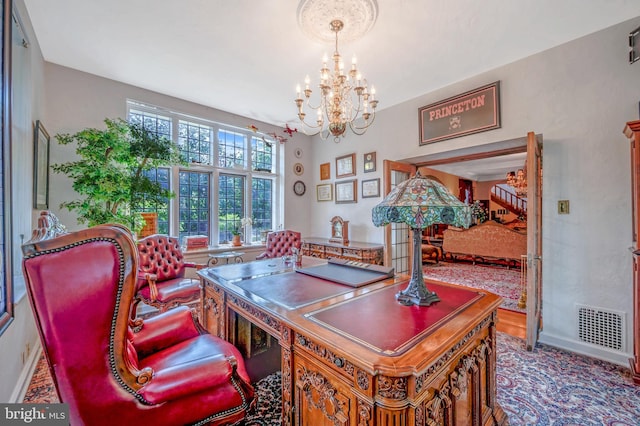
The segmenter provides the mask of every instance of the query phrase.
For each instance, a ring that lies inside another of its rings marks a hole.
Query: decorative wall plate
[[[303,196],[306,191],[306,187],[303,181],[296,181],[293,186],[294,193],[299,196]]]
[[[301,158],[303,153],[303,150],[300,148],[295,148],[294,153],[295,157],[297,158]]]
[[[295,163],[293,167],[294,173],[299,176],[303,174],[304,172],[304,166],[300,163]]]

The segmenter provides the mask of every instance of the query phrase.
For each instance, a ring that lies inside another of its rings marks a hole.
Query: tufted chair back
[[[33,238],[23,246],[23,267],[27,290],[41,342],[60,402],[69,404],[70,424],[79,425],[150,424],[154,426],[197,423],[226,424],[236,422],[243,418],[252,398],[253,392],[241,355],[231,344],[207,333],[195,320],[190,310],[184,307],[171,310],[148,320],[136,322],[136,332],[131,327],[129,311],[136,289],[138,258],[136,246],[127,230],[117,226],[101,225],[81,231],[61,235],[48,229],[35,232]]]
[[[137,247],[140,264],[138,275],[136,299],[131,313],[134,318],[137,314],[137,305],[141,302],[156,308],[161,312],[183,304],[195,305],[197,315],[201,312],[200,302],[201,290],[199,280],[185,277],[186,268],[193,268],[197,269],[202,266],[191,262],[185,262],[184,257],[179,244],[178,239],[160,234],[154,234],[141,239],[137,242]]]
[[[144,273],[156,274],[157,281],[163,281],[176,278],[183,277],[185,273],[185,264],[183,254],[177,238],[159,234],[155,234],[139,240],[137,244],[140,264],[140,271]]]
[[[294,247],[300,251],[302,242],[300,232],[289,230],[282,230],[280,231],[270,232],[267,236],[266,251],[256,257],[256,259],[273,258],[278,258],[287,255],[291,255],[293,254],[291,249]]]

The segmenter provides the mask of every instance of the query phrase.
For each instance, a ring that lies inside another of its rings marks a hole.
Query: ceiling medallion
[[[358,39],[368,32],[373,26],[377,18],[378,12],[378,6],[376,0],[300,0],[297,13],[299,26],[308,37],[323,42],[331,42],[335,40],[335,33],[327,24],[337,19],[343,22],[344,28],[340,33],[341,41],[348,42]]]

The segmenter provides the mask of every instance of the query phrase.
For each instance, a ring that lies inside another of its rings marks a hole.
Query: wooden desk
[[[301,250],[303,255],[314,257],[321,259],[336,258],[348,260],[353,260],[361,262],[382,265],[384,260],[384,246],[380,244],[376,244],[352,241],[345,245],[338,243],[331,242],[326,238],[320,238],[310,237],[308,238],[303,238]]]
[[[204,269],[198,272],[203,281],[205,325],[210,332],[224,338],[234,335],[235,318],[244,317],[265,330],[276,339],[281,347],[283,425],[428,425],[501,425],[507,423],[507,417],[496,401],[496,315],[501,299],[494,294],[428,281],[429,287],[443,300],[429,307],[402,306],[395,301],[395,294],[407,285],[407,277],[396,277],[357,288],[342,285],[296,272],[269,260]],[[321,262],[304,257],[303,267]]]

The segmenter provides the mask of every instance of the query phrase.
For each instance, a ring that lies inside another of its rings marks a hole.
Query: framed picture
[[[302,164],[300,163],[295,163],[293,169],[295,174],[299,176],[303,174],[304,172],[304,168]]]
[[[352,176],[356,176],[355,159],[355,153],[336,158],[336,178],[340,178]]]
[[[640,27],[638,27],[629,34],[629,63],[631,64],[639,60],[640,60]]]
[[[338,204],[345,203],[353,203],[357,202],[357,179],[353,179],[335,183],[335,190],[336,198],[335,202]]]
[[[365,173],[370,172],[372,172],[376,171],[376,152],[372,152],[364,154],[364,171]]]
[[[328,162],[320,165],[320,178],[321,180],[325,180],[330,179],[330,163]]]
[[[365,180],[362,181],[362,198],[371,198],[380,196],[380,178]]]
[[[330,184],[321,184],[316,186],[317,197],[317,201],[332,201],[333,199],[333,185],[329,183]]]
[[[48,209],[49,177],[49,152],[50,136],[39,119],[35,124],[34,135],[34,208],[39,209]]]
[[[480,132],[501,128],[500,109],[500,82],[498,81],[487,85],[423,107],[419,108],[419,121],[420,145],[427,144]]]

